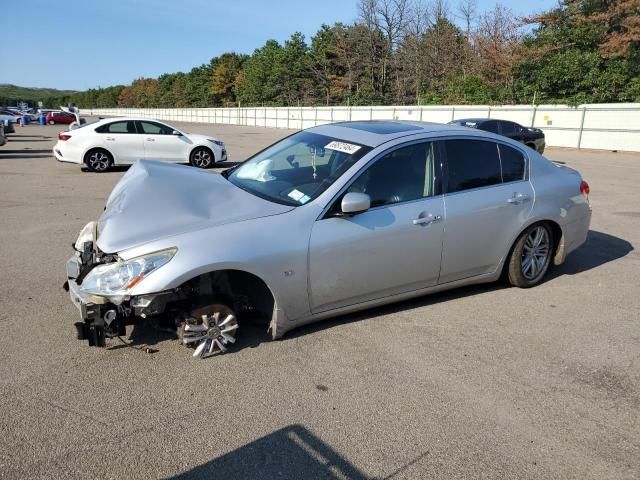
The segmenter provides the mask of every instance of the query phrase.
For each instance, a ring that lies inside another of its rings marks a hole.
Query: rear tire
[[[53,120],[49,120],[48,123],[50,125],[55,125],[55,121]]]
[[[530,288],[540,283],[549,268],[553,251],[553,233],[550,227],[545,223],[539,223],[531,226],[522,233],[515,244],[510,255],[507,267],[507,279],[511,285],[521,288]]]
[[[215,160],[213,152],[209,149],[205,147],[197,147],[190,153],[190,164],[195,167],[205,169],[211,168],[214,164]]]
[[[112,166],[113,162],[113,158],[111,154],[107,151],[103,149],[97,148],[89,151],[85,156],[85,163],[89,170],[93,172],[100,173],[107,171]]]

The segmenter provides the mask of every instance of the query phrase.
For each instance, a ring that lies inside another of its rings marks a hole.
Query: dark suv
[[[526,145],[540,153],[543,153],[545,146],[545,138],[544,133],[540,129],[524,127],[512,121],[494,119],[478,118],[470,118],[466,119],[460,119],[449,122],[449,124],[470,127],[502,135],[522,143]]]

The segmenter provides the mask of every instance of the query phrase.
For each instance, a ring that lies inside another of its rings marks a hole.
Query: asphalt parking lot
[[[235,352],[200,361],[165,332],[137,327],[131,340],[138,346],[150,346],[158,351],[149,355],[111,340],[107,349],[92,348],[75,339],[72,325],[78,315],[62,288],[65,263],[80,227],[100,215],[106,197],[125,169],[98,175],[82,171],[78,165],[57,163],[50,153],[61,126],[28,126],[17,130],[0,150],[0,466],[0,478],[56,478],[359,479],[474,478],[625,479],[640,478],[640,200],[640,154],[549,149],[547,156],[580,170],[590,184],[593,218],[588,241],[538,287],[525,291],[496,284],[461,289],[351,315],[298,330],[273,343],[260,331],[248,331]],[[228,143],[231,164],[290,133],[285,130],[177,124],[186,130],[217,135]]]

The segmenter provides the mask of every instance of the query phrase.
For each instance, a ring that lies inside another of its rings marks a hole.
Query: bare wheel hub
[[[198,357],[203,358],[209,354],[226,352],[228,347],[236,341],[236,337],[239,326],[233,311],[221,305],[206,309],[199,309],[198,313],[203,310],[212,310],[212,313],[202,313],[199,319],[193,316],[187,320],[182,333],[182,341],[184,345],[195,346],[193,357]]]

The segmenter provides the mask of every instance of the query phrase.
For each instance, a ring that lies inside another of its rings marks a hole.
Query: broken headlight
[[[75,243],[74,248],[78,251],[82,252],[84,249],[84,244],[87,242],[94,242],[96,235],[96,221],[91,221],[83,227],[79,234]]]
[[[170,261],[176,253],[177,249],[173,248],[166,250],[152,253],[124,261],[97,266],[90,271],[82,282],[81,289],[83,292],[97,295],[121,295],[137,284],[148,275]]]

